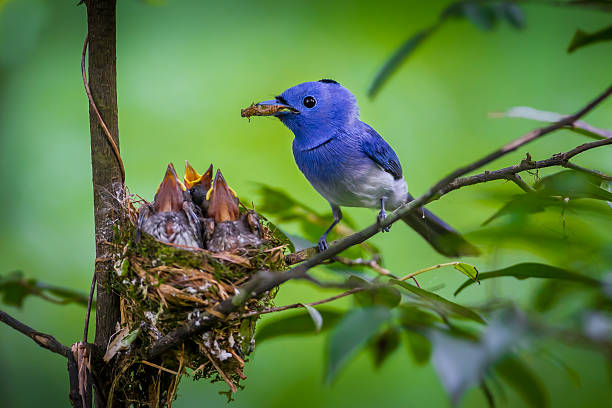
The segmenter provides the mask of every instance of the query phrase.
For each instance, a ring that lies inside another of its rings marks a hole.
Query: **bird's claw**
[[[384,232],[389,232],[390,230],[390,226],[384,227],[382,227],[381,225],[384,220],[386,219],[387,215],[385,211],[383,210],[381,210],[377,217],[377,222],[379,226],[381,226],[381,231]]]
[[[327,241],[325,236],[323,236],[319,239],[318,244],[319,253],[320,252],[322,252],[328,249],[328,246]]]

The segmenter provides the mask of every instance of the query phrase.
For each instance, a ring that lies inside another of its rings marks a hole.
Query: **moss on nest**
[[[143,361],[143,357],[153,342],[204,312],[212,313],[218,303],[237,293],[237,288],[261,269],[280,271],[287,269],[283,256],[292,248],[288,239],[271,223],[251,211],[248,216],[257,217],[261,230],[261,246],[239,248],[226,252],[213,252],[203,249],[188,250],[160,242],[144,233],[139,242],[135,243],[136,223],[135,210],[130,201],[126,206],[126,218],[116,225],[115,243],[116,255],[115,269],[111,274],[111,289],[119,294],[121,302],[121,326],[108,348],[106,358],[121,359],[110,392],[115,397],[137,406],[164,406],[172,403],[181,374],[191,374],[194,379],[206,378],[212,381],[224,380],[234,392],[244,377],[243,366],[253,348],[256,317],[232,319],[202,335],[192,337],[178,348],[168,351],[154,361]],[[272,305],[276,291],[272,291],[245,303],[244,312],[261,310]],[[141,389],[142,383],[150,385],[148,390]]]

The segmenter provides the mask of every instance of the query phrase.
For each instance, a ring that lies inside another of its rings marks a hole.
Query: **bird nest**
[[[212,381],[224,380],[234,393],[244,377],[244,366],[254,346],[254,332],[257,316],[252,315],[272,305],[276,290],[248,300],[240,311],[224,318],[223,323],[200,335],[194,335],[177,348],[168,351],[148,362],[144,356],[152,344],[181,326],[195,320],[203,313],[216,314],[214,308],[221,302],[238,293],[241,286],[260,270],[286,270],[285,255],[291,245],[287,238],[271,223],[254,211],[241,206],[228,212],[234,214],[228,219],[211,216],[211,207],[220,205],[209,191],[203,202],[196,206],[196,216],[200,229],[195,232],[202,247],[192,247],[161,240],[145,232],[143,213],[151,210],[163,194],[163,182],[152,204],[139,200],[140,208],[136,211],[134,199],[126,199],[123,206],[127,216],[116,225],[116,261],[110,284],[114,292],[120,294],[121,324],[109,345],[104,358],[107,362],[114,358],[124,360],[117,364],[109,401],[115,398],[129,402],[152,406],[171,405],[181,376],[186,373],[197,379],[206,378]],[[189,202],[193,187],[188,184],[182,193],[185,201]],[[210,186],[215,189],[220,172]],[[150,385],[148,390],[141,389],[143,382]]]

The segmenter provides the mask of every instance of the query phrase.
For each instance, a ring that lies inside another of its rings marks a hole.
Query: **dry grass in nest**
[[[220,326],[187,341],[178,349],[168,351],[155,361],[143,361],[142,357],[153,342],[204,312],[212,313],[218,303],[237,293],[237,289],[259,270],[285,270],[284,256],[290,245],[289,241],[273,224],[258,216],[263,238],[260,247],[239,248],[228,252],[212,252],[199,248],[190,250],[162,243],[145,233],[138,244],[134,243],[136,212],[132,201],[126,199],[124,219],[116,225],[116,249],[115,270],[111,275],[112,290],[119,294],[121,301],[121,326],[110,343],[105,359],[122,359],[110,394],[140,406],[171,406],[180,377],[187,373],[194,377],[225,381],[234,393],[244,377],[243,369],[248,355],[253,349],[256,317],[242,318],[233,316]],[[257,311],[271,306],[276,290],[246,302],[244,312]],[[144,375],[153,389],[145,390],[137,389],[136,385],[141,381]]]

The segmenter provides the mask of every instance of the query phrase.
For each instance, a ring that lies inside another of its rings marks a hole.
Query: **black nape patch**
[[[331,83],[341,85],[338,82],[332,79],[322,79],[317,82],[327,83]]]

